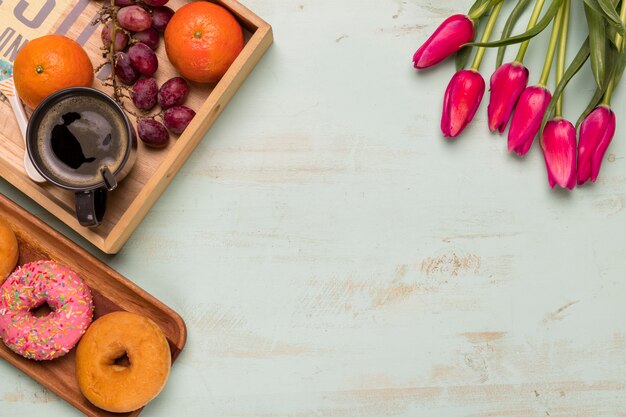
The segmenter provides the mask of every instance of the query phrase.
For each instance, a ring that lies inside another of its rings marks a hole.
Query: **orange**
[[[34,108],[49,95],[64,88],[76,86],[91,86],[94,78],[92,63],[83,48],[76,42],[64,36],[58,35],[47,35],[32,40],[23,47],[16,56],[13,69],[15,86],[18,94],[24,103],[30,108]]]
[[[166,50],[169,60],[182,76],[192,81],[204,83],[215,83],[224,75],[243,48],[244,41],[242,28],[233,15],[223,7],[206,1],[196,1],[183,6],[173,15],[166,28],[164,36]]]

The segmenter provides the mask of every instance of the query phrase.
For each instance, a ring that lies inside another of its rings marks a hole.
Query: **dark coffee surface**
[[[85,163],[90,163],[95,161],[96,157],[85,157],[83,150],[83,146],[80,141],[74,133],[70,127],[73,122],[81,119],[85,120],[89,117],[94,118],[93,115],[84,115],[84,118],[80,113],[74,112],[69,112],[62,115],[63,123],[58,124],[52,128],[51,136],[50,137],[52,150],[55,156],[63,163],[71,168],[76,169],[80,168]],[[102,127],[102,132],[112,132],[111,126],[106,122]],[[108,141],[111,137],[111,133],[107,133]],[[88,132],[93,135],[93,132]]]
[[[117,171],[123,162],[127,149],[128,137],[124,121],[114,108],[98,98],[82,96],[64,98],[57,103],[42,117],[38,130],[38,145],[37,149],[42,165],[52,178],[67,185],[88,187],[102,182],[101,170],[105,165],[113,172]]]

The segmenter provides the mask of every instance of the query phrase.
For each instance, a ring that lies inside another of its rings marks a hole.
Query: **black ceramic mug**
[[[76,206],[76,215],[81,225],[87,227],[94,227],[100,224],[105,213],[107,193],[114,190],[119,182],[129,173],[136,159],[137,143],[134,129],[122,108],[110,97],[98,90],[84,87],[73,87],[62,90],[47,97],[35,110],[28,124],[26,145],[29,156],[38,172],[49,182],[59,187],[75,192]]]

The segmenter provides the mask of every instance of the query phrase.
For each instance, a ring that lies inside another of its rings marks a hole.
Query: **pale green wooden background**
[[[20,193],[2,181],[0,191],[73,238],[180,313],[187,322],[190,337],[163,394],[145,409],[145,416],[321,417],[444,416],[626,416],[625,242],[626,175],[622,93],[615,103],[620,126],[597,185],[569,193],[549,190],[539,149],[535,146],[524,161],[507,154],[505,139],[487,133],[485,103],[466,135],[454,142],[445,141],[438,130],[442,95],[454,67],[449,61],[435,71],[415,74],[410,57],[421,41],[448,15],[469,9],[469,1],[393,0],[248,0],[244,3],[274,26],[276,42],[120,254],[114,257],[103,256]],[[80,414],[6,363],[0,363],[0,415],[13,417],[39,415],[71,416]],[[589,75],[577,79],[565,105],[568,116],[574,119],[593,89]],[[575,1],[572,46],[578,45],[583,36],[579,1]],[[543,52],[530,48],[528,64],[536,83]],[[482,68],[487,76],[493,71],[493,53]]]

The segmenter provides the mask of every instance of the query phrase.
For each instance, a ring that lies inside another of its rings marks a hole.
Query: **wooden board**
[[[246,42],[245,47],[224,77],[215,86],[193,84],[186,104],[198,113],[183,134],[177,138],[173,136],[167,148],[158,150],[147,148],[140,143],[137,162],[130,174],[110,196],[103,224],[94,230],[81,227],[74,216],[74,194],[48,184],[39,185],[29,180],[23,169],[23,158],[24,146],[15,120],[8,104],[4,102],[0,103],[0,141],[2,148],[0,155],[0,175],[104,252],[117,253],[128,239],[241,85],[250,72],[273,41],[271,26],[235,0],[218,0],[214,2],[228,8],[238,19],[244,28]],[[0,2],[0,57],[12,61],[20,47],[29,39],[48,33],[64,34],[82,44],[95,66],[102,62],[100,33],[101,27],[90,25],[102,3],[89,0],[59,0],[55,2],[46,1],[22,11],[14,2]],[[159,84],[178,74],[168,61],[162,39],[157,54],[159,58],[159,69],[156,75]],[[175,10],[190,1],[186,0],[171,0],[167,5]],[[110,94],[111,90],[102,86],[97,78],[93,86]],[[49,11],[47,5],[55,3]]]
[[[46,259],[52,259],[69,266],[81,276],[91,289],[95,306],[95,318],[114,311],[128,311],[147,316],[157,323],[167,337],[172,354],[173,364],[186,343],[186,325],[179,315],[146,292],[101,262],[74,243],[39,220],[0,194],[0,216],[6,219],[16,233],[20,248],[19,264]],[[75,376],[75,349],[66,355],[56,360],[38,362],[26,359],[10,351],[4,344],[0,343],[0,357],[18,368],[88,416],[137,416],[141,410],[130,413],[120,414],[109,413],[95,407],[84,398],[79,389]]]

